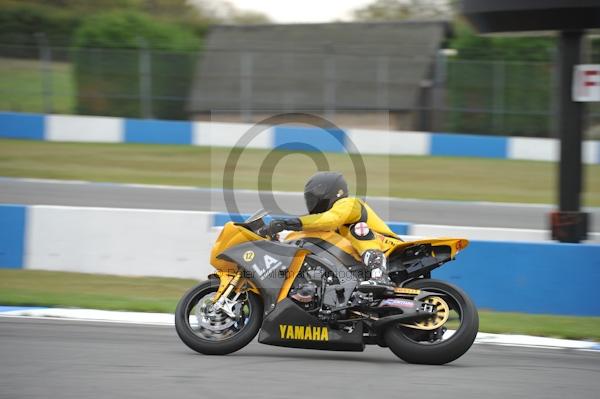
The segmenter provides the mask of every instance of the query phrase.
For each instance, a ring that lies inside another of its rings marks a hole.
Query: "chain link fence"
[[[53,47],[42,44],[38,46],[22,46],[0,45],[0,110],[26,112],[78,114],[171,119],[191,119],[196,116],[189,112],[190,97],[194,88],[198,63],[214,55],[214,51],[192,52],[175,52],[151,50],[143,48],[136,50]],[[419,93],[406,109],[396,110],[412,114],[411,125],[402,128],[432,131],[523,136],[553,137],[557,135],[555,124],[556,96],[555,66],[551,63],[460,60],[440,54],[430,61],[429,75],[418,82]],[[364,110],[380,109],[381,105],[392,98],[398,83],[389,78],[403,68],[410,68],[412,60],[398,61],[385,56],[360,59],[360,68],[364,76],[360,81],[347,78],[350,62],[332,62],[330,57],[322,56],[311,68],[319,79],[322,104],[333,104],[327,111],[335,113],[347,97],[358,91],[370,92],[373,101],[365,101]],[[239,103],[240,115],[248,113],[257,86],[251,82],[266,81],[264,76],[257,77],[247,62],[248,58],[259,59],[266,54],[249,51],[227,53],[229,63],[221,66],[222,70],[231,69],[234,63],[237,75],[235,79],[219,80],[220,85],[240,85],[235,102]],[[303,88],[316,85],[310,74],[297,74],[296,80],[276,83],[279,66],[273,66],[273,77],[265,82],[279,98],[291,100],[282,102],[282,112],[294,107],[292,99],[301,97]],[[587,105],[586,122],[590,137],[600,138],[600,104],[592,103]],[[218,97],[228,90],[208,84],[209,96]],[[281,68],[294,68],[282,58]],[[341,59],[351,59],[350,55],[336,54]],[[207,75],[205,79],[218,79]]]
[[[146,118],[187,119],[186,104],[193,78],[193,69],[198,57],[197,53],[159,51],[144,49],[136,50],[45,47],[0,46],[0,109],[13,111],[134,117]]]

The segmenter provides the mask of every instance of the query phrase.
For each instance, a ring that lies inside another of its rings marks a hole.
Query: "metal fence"
[[[189,99],[193,90],[197,63],[210,58],[211,51],[192,53],[149,50],[83,49],[44,46],[32,47],[0,45],[0,110],[29,112],[104,115],[147,118],[188,119],[192,117],[188,111]],[[446,57],[441,53],[430,60],[430,73],[419,82],[420,92],[404,111],[415,115],[413,125],[406,128],[434,131],[524,136],[556,136],[555,117],[556,99],[555,66],[551,63],[461,60]],[[323,103],[333,104],[331,112],[336,112],[336,101],[341,102],[345,94],[355,90],[372,91],[373,101],[365,105],[365,110],[377,108],[383,98],[390,98],[395,87],[389,76],[402,68],[410,68],[410,59],[403,64],[386,56],[360,60],[368,84],[347,79],[348,63],[332,63],[330,58],[323,56],[313,69],[321,75]],[[238,98],[242,115],[246,98],[253,98],[252,69],[242,68],[249,56],[256,59],[265,55],[247,50],[241,53],[233,52],[228,56],[240,71],[233,84],[241,85],[244,98]],[[276,75],[269,83],[280,98],[288,99],[300,96],[303,88],[315,84],[308,73],[291,84],[274,84]],[[600,124],[600,107],[597,103],[587,106],[586,125],[592,129]],[[218,96],[221,89],[213,86],[210,94]],[[352,58],[341,53],[340,57]],[[224,63],[223,69],[231,68]]]
[[[504,135],[549,136],[554,132],[554,115],[556,86],[554,79],[554,68],[551,63],[492,61],[451,60],[447,61],[447,75],[445,81],[446,100],[441,110],[445,115],[443,124],[448,131],[458,131],[477,132]]]
[[[0,46],[0,109],[13,111],[116,116],[175,119],[187,119],[186,104],[193,76],[193,70],[198,54],[194,53],[160,51],[144,49],[136,50],[110,49],[83,49],[60,47],[40,47]]]

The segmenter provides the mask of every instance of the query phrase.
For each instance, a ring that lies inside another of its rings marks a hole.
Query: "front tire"
[[[457,329],[448,339],[428,340],[420,331],[401,326],[390,326],[384,333],[385,341],[393,353],[406,362],[420,364],[441,365],[454,361],[463,355],[472,345],[477,335],[479,324],[478,314],[475,306],[469,297],[460,288],[442,281],[430,279],[419,279],[409,282],[406,286],[436,293],[444,296],[460,318],[460,324]]]
[[[229,318],[225,315],[217,312],[208,313],[202,308],[203,302],[207,302],[218,289],[219,281],[213,278],[201,283],[191,289],[182,297],[177,306],[175,314],[175,325],[176,331],[181,340],[190,348],[200,353],[208,355],[225,355],[241,349],[251,342],[258,332],[262,323],[263,306],[262,301],[257,295],[251,292],[245,293],[241,303],[243,315],[239,320]],[[216,329],[219,325],[229,326],[220,330]],[[190,319],[194,318],[194,312],[197,319],[194,325]]]

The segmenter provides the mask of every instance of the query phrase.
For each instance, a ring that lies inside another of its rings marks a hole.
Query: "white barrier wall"
[[[148,275],[153,276],[203,278],[212,271],[209,262],[209,251],[215,238],[215,230],[211,228],[212,218],[211,213],[186,211],[166,211],[77,207],[41,206],[30,206],[28,212],[25,257],[25,268],[136,276]]]
[[[367,154],[413,155],[428,155],[430,151],[430,135],[422,132],[410,132],[406,131],[398,132],[391,132],[379,130],[355,129],[348,129],[347,132],[348,137],[360,153]]]
[[[585,164],[589,164],[600,163],[600,142],[594,141],[584,141],[582,149],[582,162]]]
[[[124,119],[115,117],[89,116],[48,115],[46,121],[46,139],[50,141],[96,142],[112,142],[116,143],[124,141],[124,127],[123,129]]]
[[[485,227],[453,226],[440,225],[414,224],[410,225],[410,236],[431,237],[459,237],[471,240],[490,241],[532,242],[551,241],[551,232],[548,230],[522,229]],[[600,233],[589,233],[587,242],[600,243]]]
[[[542,230],[526,229],[494,228],[457,226],[430,225],[424,224],[415,224],[411,226],[411,234],[419,236],[440,237],[445,236],[456,237],[460,237],[472,240],[499,241],[542,241],[551,239],[549,231]]]
[[[202,146],[234,147],[255,125],[250,124],[238,123],[204,122],[195,122],[192,127],[193,131],[192,144]],[[271,148],[273,140],[273,133],[271,127],[262,126],[260,132],[245,146],[248,148],[259,148],[266,149]],[[257,132],[261,128],[256,128]]]
[[[16,264],[10,267],[34,269],[135,276],[158,276],[202,279],[214,271],[209,263],[210,250],[220,230],[213,213],[205,212],[50,206],[27,206],[24,229],[15,225],[11,234],[24,233],[24,251],[21,264]],[[507,241],[514,243],[520,241],[530,243],[548,241],[548,231],[536,230],[426,225],[409,225],[409,236],[401,237],[409,240],[424,237],[462,237],[480,242]],[[600,243],[600,233],[592,233],[590,239]],[[0,244],[0,256],[3,248]]]
[[[551,161],[559,160],[560,144],[558,140],[545,138],[528,138],[512,137],[508,142],[508,159],[530,160]]]

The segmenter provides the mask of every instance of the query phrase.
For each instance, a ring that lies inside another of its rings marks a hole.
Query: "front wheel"
[[[238,295],[229,305],[233,313],[233,317],[220,310],[216,311],[212,308],[213,302],[212,300],[219,287],[219,282],[215,279],[210,279],[190,289],[181,299],[177,306],[175,314],[175,326],[178,335],[186,345],[197,352],[209,355],[225,355],[236,351],[246,346],[256,335],[261,327],[263,308],[262,300],[255,293],[247,292]]]
[[[422,321],[412,326],[398,325],[390,326],[384,333],[385,342],[395,355],[409,363],[440,365],[454,361],[464,354],[472,345],[477,335],[479,324],[478,314],[475,306],[469,297],[459,288],[439,280],[427,279],[418,279],[408,283],[406,287],[414,288],[430,292],[433,294],[421,300],[433,304],[438,309],[438,315],[429,320]]]

